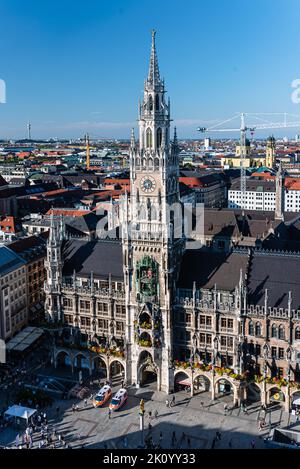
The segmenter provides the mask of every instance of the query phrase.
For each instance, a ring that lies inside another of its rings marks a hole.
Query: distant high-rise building
[[[204,149],[207,150],[211,147],[211,139],[208,137],[204,139]]]

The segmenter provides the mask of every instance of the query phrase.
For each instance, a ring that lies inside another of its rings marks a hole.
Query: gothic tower
[[[130,198],[126,195],[123,202],[123,221],[122,225],[124,278],[125,282],[127,313],[127,380],[137,384],[142,384],[150,377],[157,379],[157,389],[169,393],[173,386],[172,351],[172,306],[179,267],[184,245],[184,239],[181,230],[181,206],[179,196],[179,173],[177,137],[175,128],[173,141],[170,141],[170,101],[166,102],[164,80],[160,77],[155,41],[155,31],[153,31],[149,71],[144,87],[143,101],[139,105],[139,142],[135,143],[134,130],[131,134],[130,167],[130,177],[131,183]]]
[[[51,214],[49,236],[47,243],[47,257],[45,262],[45,266],[47,273],[47,282],[45,286],[46,297],[45,308],[46,317],[50,321],[58,321],[62,319],[61,316],[60,293],[62,278],[62,264],[63,262],[61,252],[62,244],[65,234],[65,226],[62,216],[59,221],[54,219],[53,213]]]
[[[266,167],[269,168],[274,168],[275,163],[276,145],[274,136],[270,136],[267,141],[266,152]]]

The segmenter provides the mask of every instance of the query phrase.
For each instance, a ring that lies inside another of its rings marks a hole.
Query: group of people
[[[16,448],[21,449],[25,448],[28,449],[33,449],[33,439],[34,433],[36,438],[37,446],[39,449],[46,448],[54,449],[60,447],[70,447],[66,442],[63,434],[59,433],[54,429],[50,433],[48,425],[43,421],[38,429],[36,426],[30,425],[26,428],[25,432],[21,434],[18,433],[16,437],[15,444]]]

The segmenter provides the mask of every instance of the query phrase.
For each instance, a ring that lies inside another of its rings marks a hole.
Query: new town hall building
[[[64,330],[58,338],[54,352],[54,365],[70,365],[73,369],[88,368],[91,373],[100,367],[109,378],[122,370],[127,383],[142,385],[153,379],[157,384],[157,389],[169,393],[180,385],[191,384],[191,393],[208,392],[213,399],[227,392],[232,394],[235,404],[247,398],[269,403],[273,400],[283,400],[288,407],[300,381],[300,254],[269,251],[253,248],[232,248],[227,252],[208,251],[183,235],[178,236],[178,206],[180,211],[178,146],[176,132],[170,137],[170,100],[166,101],[164,80],[160,77],[153,31],[149,73],[144,85],[144,95],[139,107],[139,139],[137,143],[132,130],[130,158],[130,195],[126,194],[122,202],[120,236],[89,240],[72,238],[65,233],[63,220],[52,217],[47,250],[46,306],[47,320],[64,324]],[[89,338],[88,346],[82,344],[82,334]]]

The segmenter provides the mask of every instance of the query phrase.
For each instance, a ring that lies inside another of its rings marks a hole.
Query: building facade
[[[26,274],[26,263],[22,258],[5,246],[0,248],[0,339],[7,340],[21,330],[27,323],[28,318],[27,303]]]
[[[278,198],[282,199],[283,210],[287,212],[300,212],[300,191],[297,181],[290,182],[290,178],[284,178],[280,167],[275,179],[265,180],[248,179],[246,182],[246,192],[242,198],[239,181],[234,181],[231,187],[228,191],[228,208],[243,208],[247,210],[274,211],[276,210],[276,204],[278,204]]]
[[[177,135],[170,139],[170,101],[166,102],[164,82],[160,76],[153,31],[149,72],[145,82],[143,99],[139,107],[139,142],[131,132],[130,163],[130,196],[126,193],[122,201],[121,240],[108,238],[85,240],[66,237],[63,219],[51,216],[46,262],[47,278],[45,285],[46,300],[45,309],[48,320],[62,324],[70,331],[68,341],[75,346],[65,348],[62,341],[54,348],[54,362],[56,366],[62,361],[71,365],[72,369],[86,366],[91,374],[99,361],[107,376],[122,369],[127,383],[141,386],[152,379],[156,381],[157,389],[170,394],[183,379],[191,384],[191,393],[201,390],[211,393],[212,398],[222,394],[227,387],[231,389],[235,404],[244,399],[251,384],[265,404],[277,395],[289,402],[291,389],[296,390],[299,379],[300,351],[300,287],[299,280],[300,256],[289,253],[269,253],[256,248],[226,249],[222,252],[207,251],[187,246],[185,237],[177,223],[182,205],[180,199]],[[78,331],[88,337],[89,343],[86,351],[76,349],[74,337]],[[277,389],[275,379],[283,379],[281,391]]]

